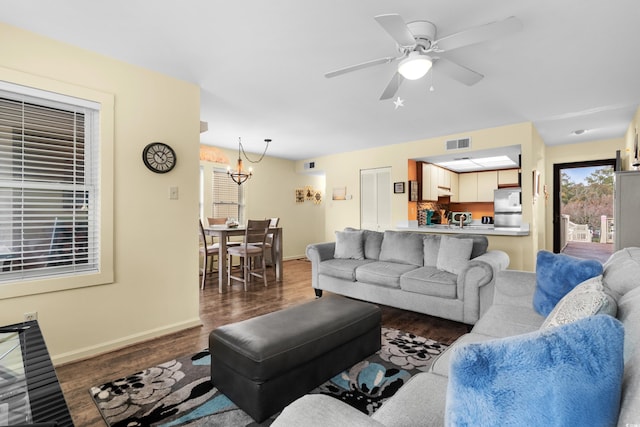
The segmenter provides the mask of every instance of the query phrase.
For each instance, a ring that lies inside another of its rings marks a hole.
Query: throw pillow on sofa
[[[602,264],[598,261],[580,259],[562,254],[557,254],[547,251],[539,251],[537,255],[536,272],[536,287],[533,299],[533,307],[540,314],[547,317],[558,302],[570,291],[576,286],[586,280],[602,274],[603,270]]]
[[[363,231],[335,231],[336,241],[334,253],[334,258],[339,259],[353,259],[360,260],[364,259]]]
[[[443,235],[441,237],[436,266],[437,269],[449,272],[458,275],[464,266],[470,259],[473,247],[473,239],[456,238]]]
[[[622,323],[609,315],[597,315],[557,327],[512,337],[456,346],[452,350],[444,423],[449,426],[609,426],[616,424],[620,402],[623,367],[623,346],[624,332]]]
[[[423,266],[423,236],[418,233],[413,233],[390,231],[385,231],[382,242],[379,260],[382,261],[420,266]]]
[[[546,319],[540,329],[543,329],[573,322],[579,319],[598,314],[607,314],[615,317],[617,310],[617,304],[613,297],[606,293],[602,281],[602,276],[600,275],[587,280],[578,285],[560,300]]]

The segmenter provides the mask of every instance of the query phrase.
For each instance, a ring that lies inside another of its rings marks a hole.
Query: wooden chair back
[[[250,244],[256,243],[264,246],[267,236],[270,224],[270,220],[266,220],[248,220],[247,226],[245,232],[245,237],[244,241],[245,245]]]

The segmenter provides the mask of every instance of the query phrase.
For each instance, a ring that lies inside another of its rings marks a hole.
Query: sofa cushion
[[[380,255],[381,247],[382,242],[384,234],[381,232],[370,230],[361,230],[351,227],[345,227],[344,231],[362,231],[363,235],[364,253],[364,258],[369,259],[378,260]]]
[[[450,361],[453,347],[451,347],[437,356],[428,371],[438,375],[448,377],[449,375]],[[496,339],[496,338],[492,336],[469,332],[458,338],[453,345],[455,346],[473,343],[478,343]]]
[[[473,242],[473,246],[470,258],[472,259],[483,254],[487,252],[489,243],[487,237],[483,235],[467,234],[462,234],[450,235],[449,237],[464,239],[471,239]]]
[[[403,274],[400,278],[400,286],[402,290],[426,295],[430,295],[445,298],[456,298],[457,294],[457,275],[440,270],[434,267],[420,267]]]
[[[425,267],[436,267],[437,263],[438,254],[440,245],[440,240],[441,236],[436,234],[425,234],[423,240],[423,244],[424,258],[423,262]]]
[[[533,299],[533,305],[536,311],[544,316],[548,316],[560,299],[580,283],[588,279],[602,274],[602,264],[595,260],[586,260],[573,257],[563,254],[557,254],[547,251],[539,251],[537,255],[536,272],[536,288]]]
[[[412,265],[395,263],[391,262],[375,261],[363,265],[356,269],[356,280],[364,283],[396,288],[400,288],[400,276],[405,273],[418,267]]]
[[[618,300],[618,311],[617,316],[624,326],[625,338],[624,355],[625,367],[623,380],[622,399],[622,407],[618,421],[620,426],[632,425],[640,420],[640,286],[628,292]]]
[[[336,240],[334,258],[339,259],[352,259],[361,260],[365,258],[364,254],[363,231],[335,231]]]
[[[541,316],[530,306],[526,307],[506,304],[493,304],[480,318],[473,327],[472,332],[500,338],[531,332],[538,330],[544,322],[545,318]]]
[[[414,265],[419,266],[423,266],[423,236],[418,233],[389,231],[385,231],[381,247],[381,251],[379,260],[383,261]]]
[[[469,260],[472,252],[473,244],[473,239],[454,238],[449,236],[443,235],[440,240],[440,246],[437,259],[436,266],[439,270],[443,270],[458,275],[462,270]]]
[[[603,277],[600,275],[587,280],[578,285],[560,300],[546,319],[541,328],[555,327],[566,323],[570,323],[582,318],[598,314],[607,314],[615,317],[617,309],[616,301],[605,292],[601,281]]]
[[[604,265],[603,280],[604,286],[608,288],[616,299],[618,299],[630,291],[640,286],[640,248],[634,247],[629,248],[625,248],[615,252]]]
[[[318,272],[319,274],[352,281],[356,281],[356,269],[362,265],[370,263],[375,261],[368,260],[338,259],[330,259],[319,263]]]
[[[380,256],[382,241],[383,241],[384,233],[370,230],[363,230],[364,234],[364,254],[366,259],[378,260]]]
[[[622,375],[623,327],[619,321],[607,315],[596,315],[568,324],[523,335],[481,343],[456,346],[452,351],[444,424],[451,425],[550,426],[607,426],[615,424],[618,416]]]
[[[432,426],[442,425],[444,414],[447,382],[447,378],[430,373],[419,373],[410,378],[396,393],[393,397],[389,399],[371,416],[372,426],[376,426],[375,422],[380,422],[387,427]],[[326,423],[325,426],[349,426],[353,425],[349,422],[342,421],[335,424]]]

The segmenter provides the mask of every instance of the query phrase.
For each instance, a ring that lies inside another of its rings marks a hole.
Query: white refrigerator
[[[614,200],[614,246],[615,250],[627,247],[640,247],[640,171],[622,171],[615,173]]]

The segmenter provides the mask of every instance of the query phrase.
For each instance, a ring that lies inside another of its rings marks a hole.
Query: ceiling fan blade
[[[378,65],[393,62],[399,58],[393,57],[387,57],[385,58],[381,58],[342,68],[331,72],[325,73],[325,78],[330,78],[350,72]]]
[[[446,74],[458,81],[469,86],[471,86],[479,82],[484,77],[483,75],[447,59],[443,58],[439,58],[433,66],[433,69]]]
[[[448,51],[462,47],[486,41],[510,34],[521,30],[523,26],[521,21],[517,18],[512,16],[503,20],[490,23],[465,30],[442,38],[436,41],[437,51]]]
[[[414,36],[409,30],[406,24],[400,15],[396,14],[377,15],[375,19],[387,32],[396,42],[399,46],[409,48],[415,46],[416,42]]]
[[[379,100],[385,100],[394,97],[404,79],[397,71],[395,73],[382,94]]]

